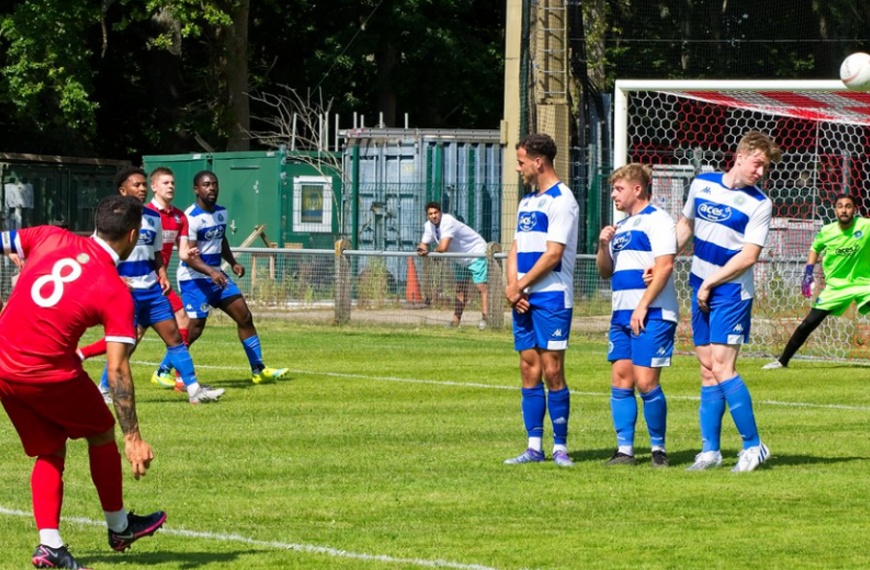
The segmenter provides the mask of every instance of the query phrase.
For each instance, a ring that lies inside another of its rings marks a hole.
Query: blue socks
[[[667,418],[667,406],[665,396],[660,385],[646,393],[640,393],[643,403],[643,412],[650,436],[651,448],[664,448]]]
[[[633,389],[624,389],[611,387],[611,408],[613,423],[617,436],[617,442],[619,446],[634,446],[635,428],[638,412],[637,403]]]
[[[251,368],[254,373],[259,373],[264,367],[260,342],[258,335],[256,334],[241,341],[250,364]]]
[[[549,413],[552,424],[554,435],[554,443],[557,445],[566,445],[568,430],[568,423],[570,412],[570,393],[567,387],[557,391],[550,391],[547,400]]]
[[[524,424],[527,432],[528,437],[537,437],[539,438],[543,436],[543,422],[547,406],[545,390],[542,383],[534,388],[521,388],[522,393],[521,406]]]
[[[187,386],[197,381],[193,363],[188,349],[183,343],[177,346],[167,348],[166,356],[164,360],[168,359],[171,366],[177,370],[186,387]]]
[[[743,449],[761,444],[758,432],[752,404],[751,396],[747,387],[741,377],[738,375],[733,378],[720,383],[720,387],[728,404],[732,418],[743,440]]]
[[[722,422],[726,403],[725,395],[720,385],[701,386],[701,393],[699,411],[700,428],[702,439],[702,452],[713,451],[719,451]]]
[[[741,377],[738,375],[715,386],[701,386],[701,402],[699,410],[700,425],[703,445],[702,451],[719,451],[722,422],[726,403],[729,407],[732,418],[743,440],[743,449],[761,444],[753,409],[751,396],[747,387]]]
[[[158,372],[162,372],[164,373],[170,371],[173,365],[171,356],[168,351],[165,354],[163,359],[159,365]]]
[[[108,364],[104,365],[104,369],[101,378],[99,386],[104,392],[108,392],[109,390],[108,372],[107,369]]]

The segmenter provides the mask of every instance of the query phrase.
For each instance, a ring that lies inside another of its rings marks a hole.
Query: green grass
[[[761,432],[774,457],[754,474],[731,474],[740,439],[727,415],[723,432],[724,468],[699,474],[684,471],[700,446],[697,424],[698,368],[692,356],[680,355],[662,377],[669,404],[668,449],[673,468],[651,470],[647,437],[641,414],[637,439],[640,463],[636,468],[607,468],[602,465],[616,446],[609,413],[609,368],[601,339],[575,336],[566,360],[572,393],[570,452],[577,464],[571,471],[547,464],[507,467],[501,462],[526,447],[519,406],[518,360],[509,334],[466,330],[340,328],[295,325],[261,319],[258,324],[268,365],[291,367],[290,379],[273,385],[253,386],[234,328],[217,318],[192,350],[201,380],[228,390],[220,404],[193,407],[175,393],[153,387],[147,380],[162,351],[151,332],[134,356],[142,436],[154,446],[157,457],[144,480],[134,481],[125,462],[126,506],[144,512],[163,507],[170,514],[166,529],[122,555],[108,550],[103,526],[66,520],[61,531],[77,557],[87,566],[162,569],[259,568],[338,569],[485,568],[861,568],[870,566],[870,553],[861,545],[868,531],[866,487],[870,450],[867,434],[870,400],[865,385],[870,369],[846,365],[795,362],[789,370],[761,371],[762,360],[742,359],[740,369],[752,390]],[[37,538],[31,517],[7,512],[30,512],[29,477],[31,460],[25,457],[8,420],[0,420],[0,568],[25,568]],[[73,442],[67,462],[64,516],[101,521],[101,510],[88,474],[85,444]],[[96,378],[102,363],[89,361],[87,367]]]

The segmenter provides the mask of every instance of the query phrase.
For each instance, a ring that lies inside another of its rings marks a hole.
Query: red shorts
[[[173,313],[176,313],[184,307],[183,302],[174,290],[175,289],[170,289],[166,296],[170,303]]]
[[[114,427],[115,420],[95,383],[83,371],[80,376],[72,380],[50,383],[23,383],[0,380],[0,400],[19,435],[26,454],[31,457],[52,454],[63,448],[68,439],[76,439],[99,435]]]

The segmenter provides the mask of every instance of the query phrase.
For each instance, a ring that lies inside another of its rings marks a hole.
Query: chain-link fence
[[[510,330],[511,312],[504,296],[506,254],[498,243],[490,243],[485,255],[432,253],[423,258],[412,252],[350,250],[347,241],[339,241],[334,249],[233,248],[236,258],[247,269],[243,278],[233,277],[255,315],[304,323],[321,324],[395,326],[450,326],[455,311],[457,259],[483,257],[487,259],[488,304],[484,308],[477,288],[469,285],[461,327],[477,327],[483,314],[489,330]],[[775,312],[778,298],[798,296],[805,258],[781,258],[760,261],[755,268],[756,290],[751,333],[752,343],[744,348],[744,353],[777,355],[809,308],[809,302],[789,316],[791,326],[784,330],[778,324],[783,318]],[[576,257],[574,280],[574,330],[606,339],[611,311],[610,282],[599,277],[594,255],[582,254]],[[833,336],[843,340],[838,358],[869,358],[870,352],[858,339],[870,337],[857,319],[829,318],[822,324],[820,340]],[[691,259],[680,255],[675,263],[675,279],[680,307],[678,343],[682,350],[691,350],[689,270]],[[0,286],[6,299],[11,289],[10,279],[18,269],[5,257],[0,266]],[[799,355],[827,357],[826,348],[811,337]],[[174,277],[178,261],[173,260],[168,273]]]
[[[333,323],[342,325],[373,324],[380,326],[450,326],[454,314],[456,294],[455,261],[460,258],[484,257],[465,254],[433,253],[421,258],[413,252],[351,250],[347,241],[340,241],[335,249],[305,250],[254,248],[235,248],[236,258],[248,269],[245,278],[235,279],[256,314],[303,322]],[[745,353],[771,355],[781,350],[794,327],[784,330],[774,324],[770,312],[776,298],[798,295],[805,259],[786,257],[761,261],[755,268],[757,291],[753,312],[751,343],[744,348]],[[574,278],[574,329],[606,338],[611,311],[610,282],[599,277],[594,255],[578,254]],[[485,313],[488,327],[493,330],[509,330],[512,315],[504,296],[506,254],[498,243],[490,243],[485,257],[488,263],[488,305],[484,311],[478,291],[470,286],[461,326],[476,326]],[[681,306],[678,342],[683,350],[691,349],[689,270],[691,259],[680,255],[675,264],[675,279]],[[822,325],[844,338],[865,334],[848,319],[829,319]],[[860,344],[843,353],[841,357],[865,357],[870,355]],[[800,355],[813,356],[816,350],[811,338]],[[791,316],[795,327],[803,317],[808,305]]]

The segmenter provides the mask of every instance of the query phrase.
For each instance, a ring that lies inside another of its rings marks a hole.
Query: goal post
[[[810,309],[810,301],[800,295],[800,282],[810,245],[821,225],[835,221],[833,198],[844,191],[857,198],[861,216],[870,214],[870,93],[848,91],[840,81],[754,80],[620,80],[615,83],[613,168],[632,161],[649,165],[653,169],[652,202],[678,219],[692,178],[701,172],[724,171],[731,167],[738,140],[749,130],[759,130],[772,136],[783,150],[783,160],[772,168],[761,185],[774,204],[769,240],[756,267],[756,291],[750,344],[743,351],[761,356],[779,354],[793,331]],[[796,356],[830,359],[870,358],[870,321],[851,308],[844,316],[827,318]],[[688,258],[681,255],[676,268],[681,309],[680,340],[690,341],[689,313]],[[817,266],[817,286],[824,284],[821,269]]]

